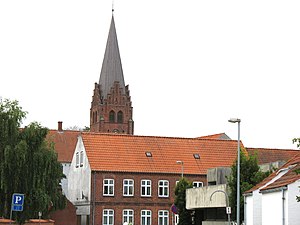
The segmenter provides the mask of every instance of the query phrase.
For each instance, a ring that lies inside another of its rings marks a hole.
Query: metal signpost
[[[10,213],[10,223],[11,225],[12,216],[12,212],[15,211],[23,211],[24,198],[24,194],[14,193],[12,196],[11,212]]]

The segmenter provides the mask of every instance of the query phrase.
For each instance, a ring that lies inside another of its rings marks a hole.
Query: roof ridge
[[[181,139],[185,140],[189,139],[192,140],[216,141],[224,141],[237,142],[237,140],[218,139],[202,138],[201,139],[196,137],[179,137],[163,136],[159,136],[141,135],[132,135],[128,134],[110,133],[103,133],[97,132],[83,131],[82,134],[91,135],[107,136],[111,136],[134,137],[142,138],[144,137],[149,138],[153,138],[166,139],[164,138],[171,139]]]

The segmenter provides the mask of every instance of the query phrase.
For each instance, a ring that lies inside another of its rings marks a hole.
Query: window
[[[80,167],[84,166],[83,165],[83,151],[81,151],[80,154]]]
[[[175,222],[175,225],[178,225],[179,221],[179,215],[177,214],[175,214],[175,219],[174,217]]]
[[[114,123],[115,121],[115,113],[113,110],[109,112],[109,122]]]
[[[151,225],[151,210],[141,210],[141,225]]]
[[[103,182],[103,195],[106,196],[113,196],[114,194],[114,179],[104,179]]]
[[[114,223],[114,210],[110,209],[104,209],[103,212],[103,225],[113,225]]]
[[[80,166],[79,165],[79,152],[76,152],[76,167]]]
[[[123,195],[126,196],[133,196],[134,194],[134,180],[132,179],[124,179],[123,182]]]
[[[134,223],[134,211],[130,209],[124,209],[123,212],[123,225],[126,221],[129,225],[129,223],[133,225]]]
[[[146,156],[148,157],[152,157],[152,153],[150,152],[145,152]]]
[[[159,210],[158,213],[158,225],[168,225],[169,218],[169,214],[167,210]]]
[[[147,197],[151,196],[151,180],[141,180],[141,196]]]
[[[120,110],[117,114],[117,122],[119,123],[123,123],[123,112],[121,111]]]
[[[194,188],[203,187],[203,182],[201,182],[195,181],[194,183],[193,181],[193,186]]]
[[[161,197],[168,197],[169,195],[169,182],[166,180],[160,180],[158,183],[158,196]]]

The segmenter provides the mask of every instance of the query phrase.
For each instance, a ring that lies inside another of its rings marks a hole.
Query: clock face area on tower
[[[132,111],[133,111],[129,89],[129,85],[125,85],[120,54],[115,26],[114,17],[112,16],[105,52],[100,75],[99,83],[95,83],[90,112],[90,129],[92,132],[111,133],[133,134],[134,129],[133,124]]]

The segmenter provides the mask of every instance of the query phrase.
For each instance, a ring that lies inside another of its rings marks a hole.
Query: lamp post
[[[238,123],[238,143],[237,149],[238,153],[237,160],[237,217],[237,225],[240,225],[240,125],[241,119],[236,118],[232,118],[227,121],[233,123]]]
[[[184,169],[184,165],[183,161],[176,161],[177,164],[181,164],[181,168],[182,172],[181,173],[181,177],[183,178]]]

